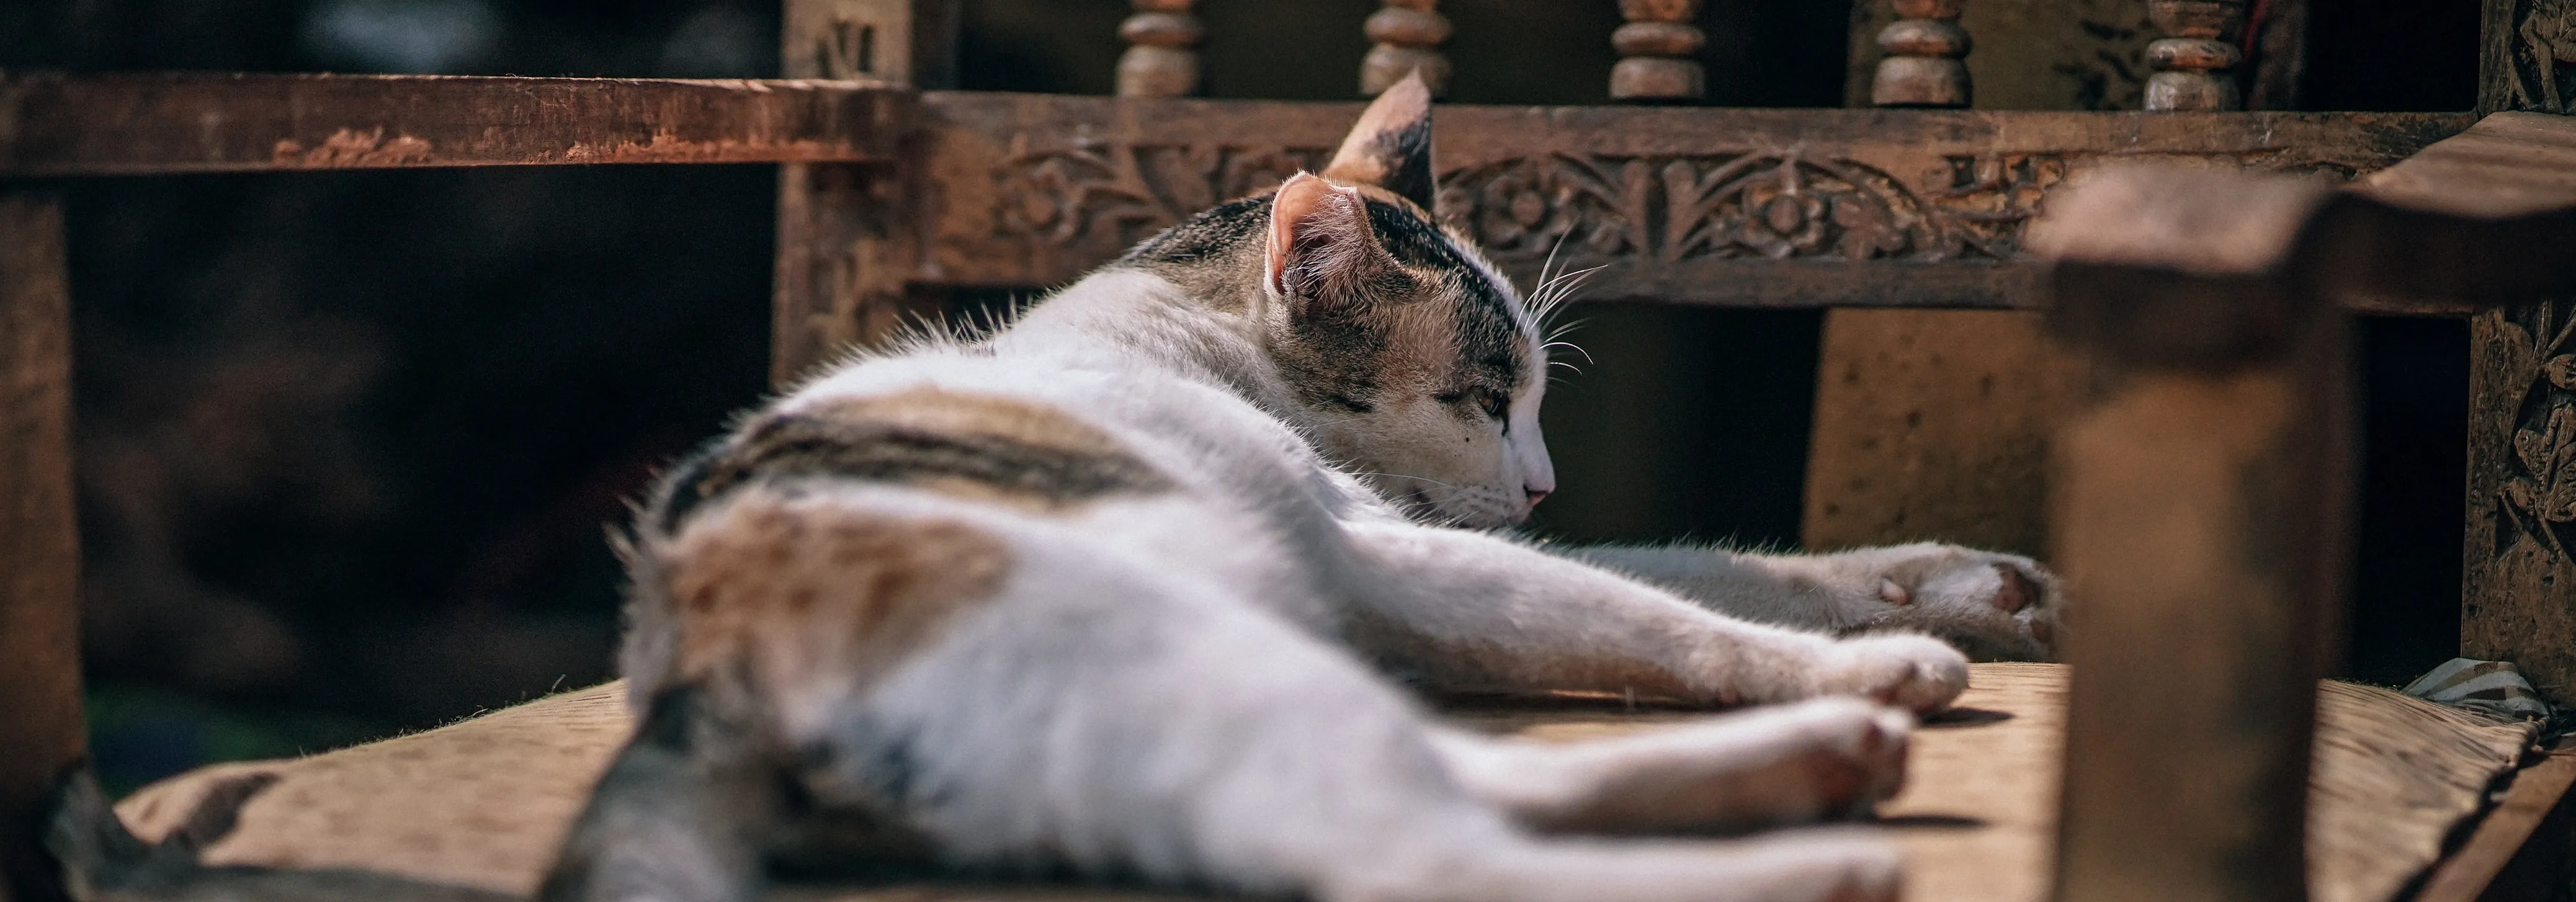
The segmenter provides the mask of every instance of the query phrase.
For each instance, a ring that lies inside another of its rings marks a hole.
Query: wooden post
[[[2173,167],[2104,169],[2057,199],[2031,236],[2032,250],[2051,264],[2051,327],[2091,355],[2098,402],[2059,434],[2054,526],[2058,564],[2077,605],[2060,646],[2073,668],[2061,803],[2058,898],[2065,900],[2267,900],[2303,898],[2303,835],[2316,680],[2334,666],[2350,549],[2353,455],[2349,329],[2343,307],[2484,301],[2536,313],[2555,309],[2532,301],[2576,293],[2576,258],[2530,250],[2576,245],[2576,130],[2559,117],[2500,114],[2370,177],[2359,191],[2338,191],[2311,180]],[[2471,507],[2500,504],[2522,522],[2509,550],[2533,555],[2576,510],[2575,403],[2535,383],[2576,382],[2576,357],[2551,357],[2565,323],[2522,324],[2505,317],[2515,340],[2481,350],[2492,362],[2517,364],[2515,420],[2489,420],[2484,429],[2538,422],[2513,437],[2512,456],[2536,472],[2512,473]],[[2533,612],[2566,596],[2532,592],[2509,599]],[[2512,572],[2548,589],[2551,573]],[[2495,550],[2472,545],[2473,565]]]
[[[2142,0],[1973,0],[1965,3],[1957,24],[1976,38],[1973,54],[1964,61],[1972,77],[1975,107],[1996,110],[2134,110],[2140,108],[2146,70],[2136,64],[2154,33]],[[1902,15],[1893,0],[1852,0],[1845,96],[1846,106],[1871,106],[1876,73],[1887,52],[1879,45],[1879,35]],[[2289,0],[2269,0],[2276,6]]]
[[[838,350],[881,337],[901,327],[909,317],[936,314],[938,299],[915,292],[911,283],[921,254],[918,223],[911,222],[916,188],[902,165],[785,164],[780,167],[776,264],[774,273],[772,383],[785,386],[831,358]],[[899,86],[939,88],[954,82],[957,0],[785,0],[781,74],[789,78],[868,79]]]
[[[1971,78],[1963,59],[1973,47],[1969,34],[1958,23],[1965,0],[1894,0],[1898,19],[1879,32],[1876,44],[1886,55],[1878,62],[1872,83],[1871,100],[1873,106],[1963,108],[1970,106],[1972,94]]]
[[[2230,70],[2243,60],[2236,42],[2245,23],[2246,0],[2146,0],[2152,24],[2166,36],[2149,44],[2146,55],[2149,67],[2157,71],[2146,81],[2145,110],[2158,112],[2228,111],[2241,108],[2239,88]]]
[[[2051,326],[2090,354],[2102,389],[2095,404],[2058,433],[2054,510],[2055,561],[2078,605],[2060,646],[2072,667],[2055,896],[2065,902],[2270,902],[2305,898],[2303,823],[2317,681],[2330,670],[2348,560],[2353,458],[2348,319],[2300,279],[2270,277],[2272,258],[2324,190],[2308,182],[2189,177],[2169,170],[2140,174],[2119,191],[2104,173],[2054,210]]]
[[[1132,0],[1136,12],[1121,23],[1119,34],[1130,45],[1118,62],[1115,93],[1119,96],[1148,97],[1175,97],[1196,94],[1200,80],[1200,65],[1195,49],[1205,34],[1200,21],[1190,13],[1197,0]]]
[[[1374,43],[1362,61],[1359,89],[1364,96],[1376,96],[1418,70],[1435,97],[1445,96],[1452,67],[1440,48],[1450,37],[1453,29],[1448,19],[1437,11],[1437,0],[1383,0],[1385,5],[1364,22],[1365,35]]]
[[[1610,85],[1610,98],[1621,101],[1676,102],[1697,101],[1706,95],[1704,66],[1693,57],[1705,44],[1705,34],[1693,24],[1701,8],[1700,0],[1620,0],[1621,13],[1627,22],[1613,33],[1613,45],[1623,58],[1614,65]]]
[[[0,188],[0,901],[45,902],[61,898],[61,890],[38,844],[49,795],[87,749],[80,683],[76,581],[78,565],[70,434],[69,296],[61,206],[51,195]]]

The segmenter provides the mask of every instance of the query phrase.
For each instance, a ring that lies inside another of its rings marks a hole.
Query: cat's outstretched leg
[[[1352,868],[1323,881],[1313,895],[1323,902],[1874,902],[1899,899],[1903,858],[1892,845],[1861,835],[1813,830],[1720,843],[1569,839],[1488,839],[1464,843],[1406,842],[1365,868]]]
[[[1516,691],[1577,690],[1627,691],[1722,704],[1788,701],[1824,695],[1859,695],[1918,711],[1940,710],[1967,687],[1966,661],[1957,651],[1927,636],[1896,634],[1838,640],[1819,634],[1732,619],[1634,579],[1485,534],[1396,522],[1347,524],[1354,566],[1343,592],[1356,602],[1346,633],[1362,651],[1419,680],[1440,687]]]
[[[1567,743],[1504,739],[1447,731],[1434,733],[1435,744],[1451,771],[1470,792],[1510,813],[1518,822],[1541,830],[1593,833],[1634,833],[1677,830],[1734,830],[1863,814],[1901,788],[1911,716],[1850,698],[1827,698],[1715,717],[1704,722],[1607,739]]]
[[[2063,607],[2057,577],[2029,558],[1938,543],[1924,542],[1820,554],[1770,555],[1688,545],[1550,547],[1551,552],[1629,574],[1727,614],[1753,620],[1847,634],[1888,630],[1917,630],[1943,638],[1979,659],[2052,660]]]
[[[751,712],[729,712],[717,693],[691,684],[664,688],[650,703],[635,735],[611,763],[574,826],[537,896],[541,902],[741,902],[757,898],[763,883],[761,852],[781,818],[783,776],[758,748]]]

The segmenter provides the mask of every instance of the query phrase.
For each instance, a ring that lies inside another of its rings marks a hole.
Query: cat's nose
[[[1551,494],[1551,490],[1530,488],[1525,490],[1529,505],[1534,507]]]

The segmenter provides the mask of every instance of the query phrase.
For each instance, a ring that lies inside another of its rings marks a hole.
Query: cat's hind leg
[[[1342,872],[1313,894],[1322,902],[1875,902],[1900,898],[1902,855],[1891,843],[1844,830],[1810,830],[1723,842],[1527,838],[1459,844],[1415,843],[1371,869]]]
[[[1826,698],[1718,716],[1699,722],[1611,738],[1571,742],[1501,738],[1451,731],[1435,732],[1435,746],[1465,789],[1510,813],[1520,823],[1543,831],[1623,833],[1683,830],[1735,831],[1776,824],[1861,815],[1902,787],[1910,715],[1850,698]]]
[[[557,861],[536,895],[543,902],[744,902],[757,898],[763,883],[762,850],[782,815],[782,775],[755,743],[744,718],[728,717],[719,695],[696,685],[667,686],[650,702],[634,736],[611,763],[565,841]]]

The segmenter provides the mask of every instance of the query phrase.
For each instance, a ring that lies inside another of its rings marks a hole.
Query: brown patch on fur
[[[1055,407],[1001,396],[922,388],[890,394],[833,400],[759,422],[712,463],[694,490],[699,503],[763,477],[833,475],[901,484],[1046,513],[1116,494],[1142,494],[1170,490],[1173,482],[1099,429]]]
[[[774,694],[826,680],[863,684],[921,645],[957,610],[990,598],[1012,567],[1008,550],[998,539],[965,524],[947,520],[913,520],[766,495],[739,499],[697,520],[659,552],[679,623],[677,682],[740,672]]]
[[[1430,162],[1431,120],[1431,93],[1417,73],[1385,90],[1365,110],[1321,175],[1345,184],[1363,184],[1383,187],[1427,210],[1436,188]]]

